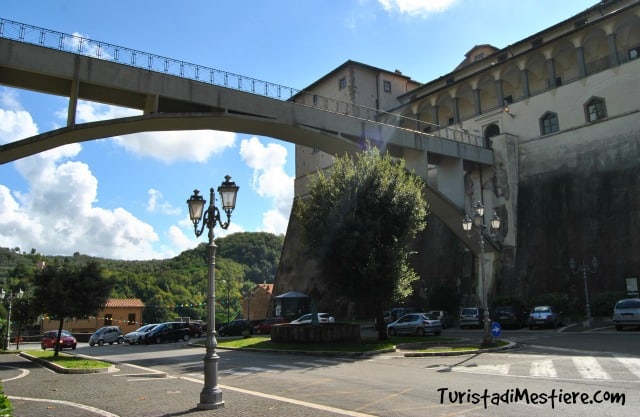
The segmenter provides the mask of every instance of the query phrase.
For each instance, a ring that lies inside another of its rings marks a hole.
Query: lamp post
[[[587,273],[595,274],[598,266],[598,262],[597,258],[593,255],[591,262],[591,266],[586,264],[583,257],[582,265],[576,267],[576,261],[572,258],[570,259],[569,264],[571,270],[576,276],[582,271],[583,277],[584,288],[585,296],[585,308],[586,318],[585,327],[590,327],[592,322],[590,303],[589,297],[588,284]]]
[[[24,291],[21,289],[14,295],[12,291],[9,294],[9,306],[7,324],[6,337],[4,345],[4,350],[7,350],[9,346],[10,334],[11,318],[12,306],[12,302],[14,298],[20,298],[24,295]],[[0,300],[4,300],[7,293],[2,289],[0,289]]]
[[[481,291],[482,299],[481,301],[484,309],[483,319],[484,327],[484,331],[482,341],[482,345],[490,345],[494,344],[494,339],[489,330],[490,322],[484,268],[484,245],[486,237],[483,232],[487,227],[484,223],[484,207],[480,201],[477,201],[474,206],[474,215],[473,220],[467,213],[462,221],[462,228],[470,235],[472,228],[476,229],[478,234],[480,249],[480,263],[479,261],[480,280],[482,287]],[[500,217],[494,211],[490,224],[491,229],[490,232],[492,234],[500,228]]]
[[[208,230],[208,284],[207,317],[206,352],[204,359],[204,386],[200,394],[200,401],[197,405],[197,409],[215,409],[225,406],[222,397],[222,392],[218,386],[217,375],[219,357],[216,352],[217,342],[215,336],[215,254],[216,246],[214,240],[214,228],[217,222],[223,230],[229,227],[231,214],[235,207],[237,193],[239,189],[234,182],[230,181],[231,177],[227,175],[223,183],[218,188],[222,204],[222,209],[226,214],[227,220],[223,223],[220,217],[220,211],[215,205],[215,198],[214,189],[210,187],[210,203],[205,211],[206,202],[196,189],[187,202],[189,209],[190,218],[194,225],[194,231],[197,238],[203,233],[205,226]],[[198,224],[202,219],[202,225],[198,230]]]
[[[222,280],[223,284],[224,282],[227,290],[226,311],[227,309],[227,324],[229,323],[230,319],[230,291],[228,282],[226,280]]]

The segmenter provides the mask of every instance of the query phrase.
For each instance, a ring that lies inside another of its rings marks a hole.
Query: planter
[[[271,330],[271,341],[281,343],[332,343],[360,341],[360,325],[356,324],[328,323],[315,325],[311,324],[304,324],[296,325],[286,324],[273,326]]]

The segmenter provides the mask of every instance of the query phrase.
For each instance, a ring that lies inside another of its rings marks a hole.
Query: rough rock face
[[[596,255],[599,263],[596,273],[588,273],[589,292],[592,298],[606,291],[625,292],[625,277],[640,277],[640,121],[638,117],[629,117],[628,134],[606,135],[606,124],[588,138],[581,130],[548,138],[520,143],[518,147],[518,178],[484,178],[493,193],[508,181],[511,185],[510,192],[517,196],[517,213],[505,213],[515,217],[516,238],[515,245],[503,245],[495,266],[495,280],[489,289],[489,300],[498,296],[514,296],[527,302],[542,294],[561,293],[568,295],[577,310],[584,305],[583,275],[572,273],[568,262],[573,257],[579,267]],[[457,288],[462,305],[475,302],[477,280],[472,255],[440,221],[432,216],[427,229],[416,240],[414,266],[423,280],[415,284],[415,293],[407,303],[426,308],[428,293],[443,284],[452,284]],[[315,284],[323,296],[318,302],[319,309],[331,311],[337,316],[348,309],[346,301],[341,304],[339,294],[331,294],[322,284],[322,278],[314,261],[301,255],[295,222],[291,218],[276,281],[276,294],[292,290],[309,293]],[[505,174],[498,168],[496,176]]]

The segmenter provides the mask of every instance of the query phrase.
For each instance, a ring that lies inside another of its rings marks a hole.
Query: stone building
[[[306,96],[293,99],[321,101],[324,96],[378,110],[382,121],[399,125],[428,135],[474,141],[494,151],[493,165],[468,164],[458,160],[432,160],[427,156],[417,172],[454,204],[469,213],[475,201],[482,201],[489,215],[495,210],[503,220],[496,239],[498,250],[485,256],[484,263],[489,301],[499,296],[514,296],[527,303],[546,293],[562,293],[576,311],[584,301],[582,279],[570,270],[569,261],[598,258],[598,270],[589,279],[591,295],[625,290],[625,279],[640,274],[640,135],[640,0],[610,0],[597,3],[582,12],[504,48],[487,45],[474,45],[450,73],[421,84],[397,71],[387,71],[349,60],[308,87]],[[480,302],[479,261],[441,220],[431,215],[428,230],[416,240],[417,257],[414,264],[421,278],[412,301],[424,308],[430,295],[443,286],[455,287],[462,305]],[[293,289],[306,292],[323,281],[312,259],[300,258],[295,219],[291,218],[276,282],[276,295]],[[331,165],[332,156],[312,148],[296,146],[296,197],[304,197],[310,175]],[[443,172],[456,181],[442,182]],[[337,297],[323,297],[334,303]]]
[[[145,306],[143,302],[139,299],[108,299],[104,308],[97,316],[84,318],[73,318],[65,319],[62,328],[72,333],[92,333],[100,327],[111,325],[119,326],[122,330],[124,334],[135,330],[144,324],[142,321],[142,312]],[[59,320],[46,317],[41,321],[41,332],[52,330],[57,330],[59,326]]]

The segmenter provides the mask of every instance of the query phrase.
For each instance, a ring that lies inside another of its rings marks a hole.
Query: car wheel
[[[89,343],[92,348],[95,344],[95,341],[94,343],[93,341]]]
[[[185,334],[182,339],[183,341],[187,342],[189,339],[189,335],[187,334]]]
[[[76,350],[76,346],[77,347],[75,344],[73,347],[72,345],[72,350]]]
[[[416,335],[419,336],[424,336],[425,332],[423,328],[421,327],[416,329]]]
[[[534,328],[534,326],[530,325],[528,326],[529,330],[533,330]]]
[[[434,334],[435,336],[439,336],[441,333],[441,331],[435,331]]]
[[[44,344],[41,344],[41,348],[42,350],[46,350],[46,348]]]
[[[617,331],[621,331],[623,330],[623,326],[619,325],[616,325],[615,328]],[[44,347],[43,348],[44,350]]]
[[[104,339],[103,341],[102,339],[98,341],[98,345],[101,346],[105,345],[104,344]]]
[[[123,337],[119,337],[117,340],[118,345],[119,344],[122,344],[124,342],[124,338]]]
[[[396,336],[397,334],[396,330],[394,328],[390,328],[388,331],[389,335],[392,336]]]

